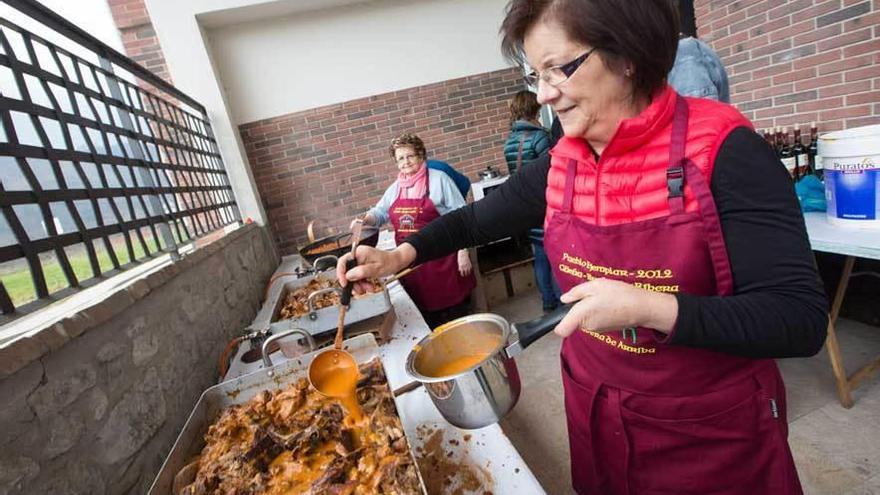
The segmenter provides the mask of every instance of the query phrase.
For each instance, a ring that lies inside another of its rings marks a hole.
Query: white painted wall
[[[37,0],[42,4],[113,48],[124,53],[121,37],[113,19],[107,0]],[[92,57],[78,45],[57,34],[6,4],[0,4],[0,15],[11,22],[37,34],[91,61]]]
[[[243,216],[264,224],[266,219],[238,132],[237,124],[329,103],[504,68],[497,33],[507,0],[145,0],[174,84],[206,106]],[[395,52],[404,63],[392,63]]]
[[[498,32],[507,0],[398,0],[355,4],[214,28],[206,32],[214,62],[224,86],[234,123],[239,124],[349,100],[505,68],[507,64],[501,56]]]
[[[161,46],[174,85],[203,104],[212,123],[216,140],[228,172],[231,184],[243,219],[251,219],[260,224],[266,224],[266,215],[261,203],[251,169],[248,165],[238,130],[230,118],[224,95],[216,76],[197,16],[206,12],[266,2],[255,2],[251,0],[144,0]]]

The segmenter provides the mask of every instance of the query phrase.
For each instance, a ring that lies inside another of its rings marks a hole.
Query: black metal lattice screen
[[[43,35],[0,17],[0,221],[0,305],[4,314],[27,311],[166,251],[176,254],[178,246],[240,220],[227,175],[203,106],[141,67],[33,1],[8,2],[38,24]]]

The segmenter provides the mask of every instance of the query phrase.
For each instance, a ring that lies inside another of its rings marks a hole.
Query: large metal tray
[[[204,436],[210,426],[220,415],[224,409],[232,405],[246,402],[262,391],[283,388],[301,378],[307,377],[309,365],[316,355],[323,351],[322,349],[277,364],[268,369],[263,369],[210,387],[203,393],[183,428],[150,489],[149,495],[171,495],[175,475],[186,465],[187,461],[200,452],[204,446]],[[374,359],[379,359],[381,365],[380,353],[375,337],[371,334],[363,334],[344,341],[342,347],[351,353],[359,365],[369,362]],[[407,441],[412,459],[417,471],[423,494],[427,494],[416,460],[413,448],[414,440],[407,435]],[[395,408],[399,411],[399,406],[395,397]],[[383,372],[387,378],[387,373],[382,365]]]
[[[270,330],[275,334],[294,328],[299,328],[308,332],[312,335],[318,335],[336,329],[338,324],[339,306],[334,306],[318,309],[311,313],[295,318],[284,320],[279,319],[284,300],[287,294],[306,285],[319,275],[327,277],[334,277],[336,272],[326,271],[321,273],[297,279],[290,280],[271,288],[265,303],[251,325],[251,330]],[[353,298],[345,317],[346,326],[378,316],[383,315],[392,310],[391,302],[387,287],[384,287],[382,291]]]

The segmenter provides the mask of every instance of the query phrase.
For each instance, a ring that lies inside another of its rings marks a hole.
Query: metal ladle
[[[359,374],[355,358],[349,353],[342,349],[342,340],[344,324],[344,316],[350,305],[354,283],[349,282],[343,289],[340,301],[340,315],[334,347],[318,354],[309,365],[308,377],[311,384],[318,392],[328,397],[341,399],[343,404],[354,417],[360,417],[360,409],[357,403],[356,390]],[[352,259],[347,262],[347,271],[356,266],[355,252],[360,238],[363,221],[358,218],[352,230]]]

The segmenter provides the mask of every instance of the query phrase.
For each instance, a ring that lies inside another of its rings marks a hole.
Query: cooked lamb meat
[[[341,288],[338,282],[335,278],[331,279],[322,275],[318,275],[306,285],[288,293],[284,297],[284,301],[280,311],[278,320],[283,320],[300,317],[309,313],[308,297],[312,293],[319,290],[330,288]],[[341,302],[339,294],[335,292],[321,294],[314,300],[315,310],[337,305]],[[369,294],[382,291],[383,287],[379,280],[371,279],[368,281],[371,285],[367,293]]]
[[[304,378],[280,390],[262,392],[249,402],[228,407],[209,429],[205,437],[206,444],[199,459],[196,479],[181,492],[185,495],[276,495],[286,493],[359,495],[366,494],[414,494],[420,492],[420,484],[387,383],[377,359],[359,368],[365,385],[357,391],[366,416],[359,423],[346,416],[338,401],[319,395]]]
[[[335,485],[344,485],[348,483],[347,474],[350,469],[354,466],[351,458],[347,456],[336,456],[325,469],[324,473],[316,480],[312,483],[311,487],[312,493],[325,493]]]

